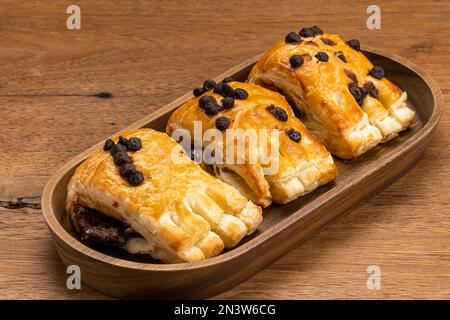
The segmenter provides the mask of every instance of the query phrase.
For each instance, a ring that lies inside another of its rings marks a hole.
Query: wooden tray
[[[374,64],[383,66],[389,78],[408,93],[408,102],[418,113],[411,127],[394,140],[378,146],[352,162],[336,159],[340,174],[334,184],[321,187],[312,193],[286,205],[273,205],[264,210],[264,221],[256,233],[242,242],[239,246],[216,257],[199,262],[175,264],[161,264],[147,256],[131,255],[120,249],[100,252],[83,245],[74,235],[64,210],[67,184],[76,167],[95,150],[103,145],[103,141],[77,156],[55,173],[44,188],[42,199],[43,213],[59,254],[65,265],[78,265],[81,269],[81,278],[83,283],[108,295],[123,298],[203,298],[212,296],[229,289],[243,281],[322,229],[330,222],[347,212],[403,175],[417,162],[437,125],[443,108],[443,102],[440,90],[430,77],[403,59],[374,49],[368,49],[364,52]],[[147,127],[163,131],[172,111],[193,96],[190,92],[123,130]],[[237,80],[244,81],[259,55],[227,71],[214,79],[219,81],[228,75]]]

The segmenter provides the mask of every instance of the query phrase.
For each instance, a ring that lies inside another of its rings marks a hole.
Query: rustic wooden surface
[[[68,160],[91,145],[164,105],[199,83],[264,50],[289,31],[314,24],[347,37],[358,37],[363,44],[384,49],[408,59],[430,74],[440,84],[445,100],[450,99],[450,74],[447,67],[450,50],[449,2],[395,1],[378,1],[382,11],[382,30],[366,29],[367,1],[284,1],[280,2],[232,1],[211,3],[206,1],[137,1],[128,5],[118,1],[78,1],[82,12],[81,30],[67,30],[65,26],[67,1],[32,1],[22,2],[2,0],[0,8],[0,174],[0,298],[27,298],[97,299],[106,297],[84,286],[79,290],[68,290],[65,285],[66,274],[53,246],[41,214],[39,202],[43,186],[53,172]],[[317,236],[240,285],[217,298],[229,298],[450,298],[450,181],[450,116],[446,112],[423,158],[407,175]],[[370,265],[379,265],[382,273],[380,290],[368,290],[366,268]],[[112,92],[113,98],[104,100],[93,95],[103,91]]]

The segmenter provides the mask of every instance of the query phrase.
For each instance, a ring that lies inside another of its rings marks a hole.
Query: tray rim
[[[100,141],[68,161],[50,177],[43,190],[41,203],[44,219],[50,231],[72,249],[97,261],[119,267],[144,271],[155,271],[174,272],[207,268],[223,263],[249,251],[257,245],[270,240],[271,236],[280,232],[292,225],[317,207],[319,201],[314,201],[306,204],[284,219],[283,223],[279,223],[270,227],[256,237],[227,252],[214,257],[199,261],[171,264],[160,264],[137,262],[111,256],[100,252],[87,246],[76,239],[64,228],[58,220],[52,206],[52,197],[56,186],[62,177],[70,170],[81,162],[102,145],[103,141]],[[401,145],[402,150],[398,155],[404,154],[432,134],[438,123],[444,108],[444,103],[441,91],[436,82],[426,73],[414,64],[407,60],[397,55],[385,52],[384,50],[363,46],[362,51],[375,54],[391,60],[406,67],[416,73],[429,87],[433,96],[434,107],[429,119],[420,130]],[[130,130],[143,127],[151,121],[174,109],[193,96],[190,91],[148,115],[113,134],[114,135]],[[219,81],[223,78],[240,70],[257,61],[264,54],[262,53],[244,61],[215,77],[214,80]],[[332,192],[336,193],[335,188],[340,188],[340,193],[357,181],[343,186],[335,186],[321,195],[321,198]],[[384,163],[374,164],[374,170],[383,167]]]

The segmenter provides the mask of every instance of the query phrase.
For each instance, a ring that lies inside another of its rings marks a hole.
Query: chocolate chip
[[[348,88],[349,88],[349,91],[352,95],[358,104],[359,105],[361,106],[363,103],[363,101],[367,94],[367,90],[364,88],[359,87],[355,84],[350,84]]]
[[[372,68],[372,69],[369,73],[370,75],[379,80],[384,77],[384,70],[383,68],[379,66],[376,66]]]
[[[206,105],[206,104],[211,103],[217,103],[215,98],[212,96],[207,96],[209,95],[205,96],[204,96],[199,99],[199,104],[200,108],[204,109]]]
[[[124,163],[120,168],[120,175],[125,178],[126,178],[130,175],[132,171],[136,170],[135,166],[133,164],[129,163]]]
[[[222,96],[225,97],[229,97],[233,96],[234,90],[229,84],[225,83],[222,86]]]
[[[314,37],[314,36],[323,34],[323,31],[319,28],[316,26],[308,28],[302,28],[299,34],[300,34],[301,37]]]
[[[128,139],[124,138],[123,136],[119,136],[118,144],[120,144],[126,147],[128,146]]]
[[[129,175],[127,178],[128,181],[131,185],[136,186],[140,185],[144,180],[144,177],[142,173],[137,170],[133,170]]]
[[[346,42],[348,46],[349,45],[352,48],[357,51],[360,51],[360,42],[356,39],[351,39]]]
[[[113,155],[113,159],[115,164],[119,166],[123,166],[122,165],[127,163],[131,163],[131,157],[125,152],[127,151],[121,151],[123,152],[118,152]]]
[[[290,139],[296,142],[299,142],[301,140],[301,136],[300,132],[297,131],[292,129],[292,130],[289,131],[288,135]]]
[[[296,68],[300,67],[303,63],[304,62],[304,58],[302,56],[298,55],[294,55],[290,57],[289,61],[291,66],[296,69]]]
[[[203,87],[205,91],[208,91],[213,89],[216,84],[217,83],[213,80],[205,80],[203,84]]]
[[[290,32],[287,36],[286,34],[285,41],[287,43],[299,43],[301,42],[301,38],[300,37],[297,33],[293,32]]]
[[[332,46],[337,45],[335,44],[337,43],[332,40],[331,39],[322,37],[321,40],[324,44]]]
[[[203,94],[205,91],[203,87],[198,87],[193,90],[193,94],[196,98],[197,97]]]
[[[244,89],[240,88],[236,88],[234,91],[233,96],[236,99],[240,99],[242,100],[248,98],[248,92]]]
[[[106,150],[110,150],[115,144],[113,140],[112,139],[108,139],[105,141],[104,148],[103,148],[106,152]]]
[[[319,27],[315,26],[312,27],[312,28],[315,35],[319,35],[323,34],[323,32]]]
[[[356,83],[356,85],[358,81],[357,78],[356,74],[349,70],[345,69],[344,70],[344,71],[347,77],[351,80],[352,80],[352,83]]]
[[[368,90],[364,87],[360,87],[361,92],[363,99],[368,95]]]
[[[213,92],[221,95],[222,93],[223,83],[218,83],[220,84],[216,84],[214,88]]]
[[[222,131],[226,130],[229,126],[230,124],[230,120],[226,117],[220,117],[216,119],[215,123],[218,130]]]
[[[369,81],[364,84],[364,88],[367,90],[368,94],[374,98],[378,99],[378,91],[374,84],[373,83]]]
[[[277,120],[282,121],[284,122],[288,120],[288,116],[285,110],[280,107],[274,106],[275,105],[271,105],[267,107],[266,106],[266,110],[272,114]]]
[[[324,52],[318,52],[315,56],[318,60],[323,62],[327,62],[329,59],[328,55]]]
[[[224,97],[226,98],[222,99],[222,105],[224,109],[232,109],[230,108],[234,107],[234,99],[231,97]]]
[[[223,79],[222,82],[223,83],[233,82],[232,81],[234,80],[230,77],[227,77]]]
[[[347,63],[347,61],[345,55],[342,53],[341,52],[338,56],[338,58],[342,60],[343,62]]]
[[[137,151],[141,149],[142,145],[141,139],[137,137],[133,137],[128,140],[128,142],[127,149],[131,151]]]
[[[220,106],[215,102],[209,102],[205,105],[204,109],[206,114],[212,116],[212,115],[216,115],[218,113],[222,110],[221,106]]]
[[[111,149],[110,153],[114,156],[116,153],[125,152],[127,150],[126,146],[125,146],[121,144],[115,144]]]

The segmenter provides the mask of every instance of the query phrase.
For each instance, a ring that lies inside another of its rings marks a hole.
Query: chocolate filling
[[[82,242],[90,246],[115,248],[123,246],[130,237],[139,237],[140,235],[136,233],[127,225],[120,221],[110,217],[94,209],[87,208],[82,206],[76,206],[70,216],[71,222]]]

